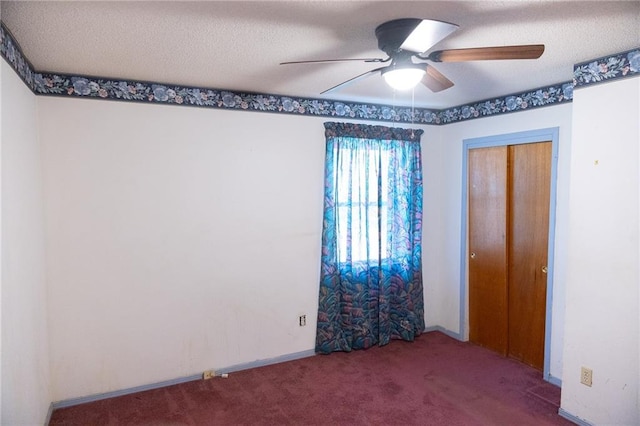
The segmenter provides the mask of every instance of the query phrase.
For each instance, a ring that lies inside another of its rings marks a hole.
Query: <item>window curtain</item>
[[[385,345],[392,339],[412,340],[424,330],[424,308],[421,260],[422,180],[420,138],[422,131],[386,127],[327,122],[325,126],[326,146],[325,187],[318,322],[316,340],[316,352],[323,353],[367,348],[376,345]]]

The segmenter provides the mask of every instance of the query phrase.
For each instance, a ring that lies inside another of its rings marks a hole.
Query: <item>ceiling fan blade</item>
[[[434,66],[426,65],[425,74],[421,81],[424,86],[425,86],[433,92],[439,92],[454,86],[454,83],[437,70]]]
[[[345,87],[353,83],[358,80],[366,77],[376,72],[380,71],[387,67],[381,67],[366,72],[352,78],[321,92],[321,94],[323,94],[337,90],[337,89]]]
[[[461,62],[466,61],[489,60],[531,59],[536,59],[540,57],[544,51],[545,47],[542,43],[532,45],[505,46],[444,50],[432,52],[428,57],[421,59],[428,59],[435,62]]]
[[[457,30],[459,26],[451,23],[435,20],[423,19],[407,37],[399,47],[403,50],[419,53],[425,52],[442,40]]]
[[[437,43],[459,28],[457,25],[441,21],[425,19],[411,18],[403,18],[393,20],[380,24],[375,30],[375,34],[378,41],[378,48],[391,56],[401,51],[420,53],[425,52],[430,49]]]
[[[317,60],[295,61],[281,62],[280,65],[297,64],[325,63],[342,62],[352,61],[369,62],[387,62],[390,58],[385,59],[375,58],[345,58],[343,59],[331,59]]]

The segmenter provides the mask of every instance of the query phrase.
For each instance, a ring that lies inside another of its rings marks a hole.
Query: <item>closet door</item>
[[[508,347],[507,246],[507,146],[469,150],[468,156],[468,175],[469,215],[468,219],[469,241],[469,305],[470,341],[507,356]]]
[[[510,356],[539,369],[543,368],[544,356],[548,247],[551,159],[551,142],[544,142],[509,146],[509,198],[508,291],[509,321],[508,352]]]
[[[469,323],[470,341],[516,359],[542,370],[544,358],[549,217],[551,163],[551,142],[472,149],[468,152],[469,236]]]

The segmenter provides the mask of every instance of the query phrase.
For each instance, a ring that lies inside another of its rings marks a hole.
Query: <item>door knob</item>
[[[548,269],[547,268],[546,264],[544,267],[543,265],[541,269],[544,274],[546,274]]]
[[[470,254],[470,258],[473,259],[475,258],[476,254],[475,252],[471,252]]]

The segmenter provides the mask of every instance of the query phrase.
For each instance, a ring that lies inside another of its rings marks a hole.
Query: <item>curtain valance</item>
[[[329,122],[324,122],[326,138],[337,137],[349,137],[365,139],[392,140],[397,140],[415,142],[419,142],[424,130],[418,129],[406,129],[375,125],[355,124],[351,123]]]

